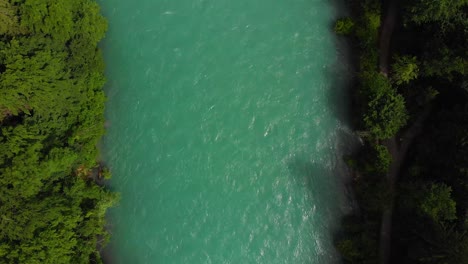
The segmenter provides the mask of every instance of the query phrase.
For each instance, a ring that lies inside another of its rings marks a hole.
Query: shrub
[[[391,155],[386,147],[382,145],[374,145],[374,147],[376,151],[377,160],[376,164],[377,168],[380,172],[387,172],[392,161],[392,159]]]
[[[335,24],[334,31],[338,34],[344,35],[348,35],[352,33],[355,25],[353,20],[350,18],[340,18],[342,19],[338,19]]]
[[[404,99],[402,96],[393,92],[388,92],[390,93],[377,95],[374,99],[369,102],[368,106],[369,108],[364,117],[364,122],[371,133],[378,139],[385,139],[393,137],[406,123],[408,119]]]
[[[393,75],[392,78],[394,82],[398,85],[408,83],[412,80],[417,79],[419,72],[419,68],[418,63],[416,57],[412,56],[395,56],[395,62],[392,66]]]
[[[368,72],[361,75],[363,90],[368,99],[367,109],[364,115],[364,122],[367,130],[377,139],[385,139],[393,137],[406,123],[408,119],[408,115],[406,110],[404,97],[399,94],[396,91],[385,77],[376,72]]]
[[[456,219],[456,203],[451,197],[452,188],[444,184],[437,183],[433,183],[433,184],[425,186],[419,194],[419,212],[424,215],[426,215],[431,218],[434,222],[439,223]]]

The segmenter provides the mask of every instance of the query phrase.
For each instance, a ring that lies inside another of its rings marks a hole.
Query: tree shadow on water
[[[355,71],[357,68],[357,62],[355,56],[351,53],[353,52],[350,41],[348,37],[335,34],[334,29],[336,19],[349,16],[347,4],[344,0],[328,0],[333,7],[335,15],[329,21],[328,28],[332,38],[333,49],[335,50],[335,59],[329,67],[324,67],[323,73],[330,84],[327,94],[328,105],[334,117],[344,124],[348,125],[353,116],[352,111],[354,109],[353,105],[355,101],[355,94],[354,87],[356,86]]]
[[[347,238],[352,237],[359,233],[363,227],[360,218],[357,213],[358,209],[354,192],[352,176],[344,161],[345,156],[350,156],[358,150],[361,144],[360,139],[353,133],[353,125],[360,123],[360,116],[356,114],[358,97],[356,92],[357,80],[355,77],[358,63],[357,56],[353,55],[355,49],[352,45],[349,38],[335,34],[334,27],[336,19],[351,16],[353,3],[343,0],[327,0],[333,6],[336,16],[330,20],[329,28],[333,36],[333,43],[336,50],[336,59],[332,67],[328,67],[324,69],[324,74],[331,82],[327,97],[332,115],[340,122],[341,132],[338,136],[338,145],[340,150],[342,167],[338,173],[344,173],[340,183],[343,194],[341,202],[344,209],[338,210],[334,220],[334,225],[330,232],[331,241],[330,246],[337,250],[337,262],[341,263],[345,262],[343,256],[338,253],[338,246],[342,254],[343,250],[350,250]],[[337,172],[329,172],[333,175]],[[365,239],[371,241],[372,239],[367,238]]]
[[[334,246],[333,240],[339,224],[339,220],[342,214],[342,209],[340,205],[343,195],[339,182],[339,175],[333,170],[317,162],[310,161],[304,158],[295,157],[287,163],[293,183],[297,185],[299,189],[303,189],[308,197],[314,216],[313,225],[317,225],[312,228],[318,233],[318,236],[313,236],[321,241],[316,241],[321,248],[321,252],[318,257],[321,262],[326,263],[340,263],[340,256],[338,255]],[[313,249],[317,251],[320,249]]]
[[[327,177],[329,173],[324,167],[318,163],[312,162],[314,161],[309,161],[304,158],[298,158],[296,157],[288,162],[288,168],[293,178],[293,182],[300,186],[304,188],[309,192],[313,194],[320,190],[324,190],[323,188],[328,185]]]

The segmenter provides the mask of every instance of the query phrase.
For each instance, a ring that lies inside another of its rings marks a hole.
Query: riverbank
[[[467,5],[456,1],[448,7],[438,3],[388,1],[384,6],[380,1],[371,0],[350,5],[354,17],[339,20],[336,25],[336,32],[350,36],[358,62],[355,108],[357,119],[355,125],[365,144],[347,163],[357,173],[353,184],[359,206],[358,210],[343,219],[343,232],[338,239],[337,245],[347,263],[418,263],[424,260],[433,263],[444,260],[448,263],[461,263],[466,256],[467,240],[460,235],[467,229],[464,224],[467,207],[464,198],[468,193],[464,187],[466,180],[460,170],[468,164],[464,156],[466,149],[462,135],[467,131],[468,125],[463,115],[467,108],[467,97],[463,84],[466,79],[466,54],[463,48],[466,43],[465,16],[458,11]],[[413,230],[423,230],[426,235],[419,235]],[[454,43],[451,39],[459,39],[461,43]],[[448,147],[450,151],[442,151]]]

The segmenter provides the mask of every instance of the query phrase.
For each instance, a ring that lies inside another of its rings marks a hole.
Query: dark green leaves
[[[100,262],[97,247],[97,237],[106,237],[104,226],[104,216],[106,209],[114,204],[117,197],[92,181],[100,170],[97,163],[98,155],[97,144],[104,131],[104,105],[105,99],[102,87],[105,81],[103,60],[97,45],[104,35],[106,24],[94,0],[35,0],[13,1],[0,0],[0,263],[88,263],[92,260]]]

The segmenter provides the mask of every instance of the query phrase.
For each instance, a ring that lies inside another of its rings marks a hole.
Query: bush
[[[434,222],[439,223],[456,219],[456,203],[451,197],[452,188],[445,184],[433,183],[433,184],[425,186],[418,196],[419,207],[418,210],[421,214],[426,215],[431,218]]]
[[[348,35],[352,33],[355,25],[353,20],[350,18],[342,18],[337,20],[334,27],[334,31],[338,34],[344,35]]]
[[[382,145],[374,145],[374,147],[377,153],[377,160],[376,164],[377,168],[380,172],[387,172],[392,161],[392,159],[391,155],[386,147]]]
[[[392,66],[393,75],[392,78],[397,85],[405,84],[417,78],[419,73],[419,68],[416,57],[406,56],[395,56],[395,62]]]
[[[404,99],[402,96],[393,91],[387,93],[378,95],[369,102],[368,106],[369,108],[367,112],[364,116],[364,121],[369,131],[378,139],[385,139],[393,137],[406,123],[408,119]]]
[[[371,32],[377,32],[379,29],[381,22],[381,17],[380,10],[366,10],[364,14],[364,16],[365,22]]]
[[[404,98],[392,87],[387,78],[377,72],[366,72],[361,75],[362,84],[363,88],[362,89],[368,100],[367,108],[364,115],[364,123],[368,131],[377,139],[385,139],[393,137],[406,123],[408,119],[408,115],[406,110]]]

